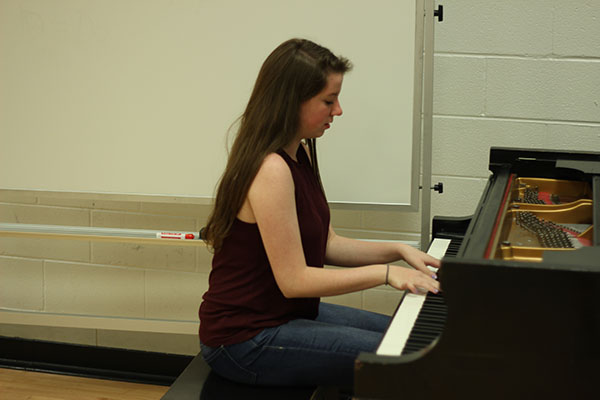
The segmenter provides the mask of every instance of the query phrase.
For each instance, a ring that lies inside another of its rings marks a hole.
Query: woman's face
[[[300,110],[300,118],[299,139],[307,139],[321,137],[325,130],[329,128],[333,120],[333,117],[342,115],[342,110],[338,98],[341,90],[343,79],[343,74],[339,73],[332,73],[328,76],[326,86],[322,91],[310,99],[302,103]]]

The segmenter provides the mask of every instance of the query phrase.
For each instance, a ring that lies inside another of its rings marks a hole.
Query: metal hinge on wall
[[[439,5],[438,8],[439,9],[434,10],[434,17],[436,17],[438,18],[438,22],[442,22],[444,18],[444,10],[443,5]]]

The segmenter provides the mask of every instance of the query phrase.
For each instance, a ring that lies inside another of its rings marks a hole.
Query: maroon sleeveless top
[[[253,223],[246,223],[236,218],[231,229],[220,250],[214,255],[209,280],[209,289],[203,296],[203,301],[199,309],[200,325],[200,339],[203,344],[213,347],[243,342],[253,337],[265,328],[280,325],[290,320],[299,318],[314,319],[318,312],[319,298],[285,298],[276,283],[257,225]],[[297,154],[298,163],[282,150],[278,152],[287,163],[291,171],[295,187],[295,199],[302,244],[307,265],[314,267],[323,267],[324,263],[330,217],[329,208],[312,168],[304,147],[300,145]]]

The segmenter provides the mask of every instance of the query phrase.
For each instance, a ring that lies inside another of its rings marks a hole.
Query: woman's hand
[[[414,270],[408,268],[389,265],[389,271],[387,278],[388,283],[395,288],[401,290],[409,290],[415,294],[423,291],[427,291],[435,293],[439,293],[440,287],[439,282],[428,275],[420,271]]]
[[[429,266],[437,269],[441,267],[441,263],[439,259],[433,257],[409,245],[404,244],[400,244],[400,249],[399,249],[402,259],[415,269],[433,278],[437,278],[436,274],[427,267]]]

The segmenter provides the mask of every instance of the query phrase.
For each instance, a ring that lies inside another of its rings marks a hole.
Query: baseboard
[[[191,361],[194,357],[181,355],[81,345],[60,343],[16,338],[0,337],[0,367],[65,374],[77,376],[170,386]]]

